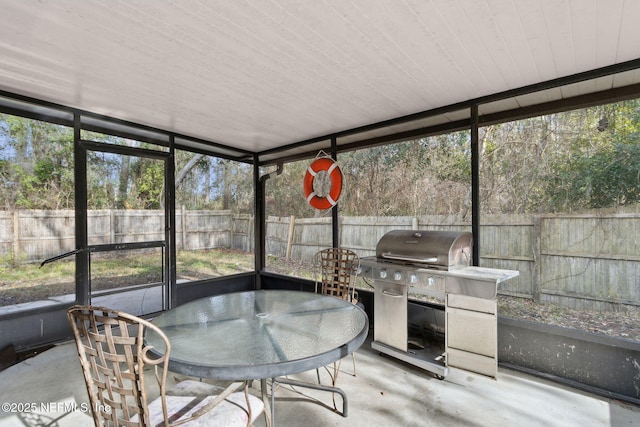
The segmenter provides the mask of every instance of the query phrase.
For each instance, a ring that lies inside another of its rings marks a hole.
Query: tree
[[[578,211],[586,209],[611,207],[640,203],[640,99],[624,102],[582,110],[583,115],[581,122],[593,124],[574,133],[576,136],[568,148],[553,160],[550,173],[543,177],[542,197],[548,200],[548,210],[556,212]]]
[[[594,208],[603,208],[638,202],[638,158],[640,126],[639,99],[618,103],[541,116],[492,126],[481,129],[481,134],[487,135],[481,161],[481,211],[485,213],[510,213],[571,212]]]
[[[483,127],[480,131],[480,209],[483,214],[554,212],[572,212],[587,209],[612,207],[640,202],[640,99],[553,114]],[[416,216],[434,214],[469,216],[471,182],[470,131],[462,131],[340,153],[337,159],[345,178],[339,206],[342,216]],[[0,115],[0,167],[1,187],[0,202],[5,209],[50,209],[73,208],[73,134],[70,128],[8,115]],[[191,209],[230,209],[236,212],[253,212],[253,165],[176,149],[176,204]],[[140,157],[88,151],[87,182],[90,208],[161,209],[164,189],[163,162]],[[267,181],[266,198],[268,215],[307,217],[328,215],[309,207],[302,193],[302,181],[311,159],[284,164],[283,173]],[[83,131],[83,138],[110,144],[120,144],[157,150],[153,144]]]
[[[40,121],[0,114],[0,175],[2,179],[0,201],[4,209],[69,209],[74,207],[73,166],[73,134],[70,128]]]
[[[236,212],[253,213],[253,166],[242,163],[206,155],[176,150],[176,197],[176,203],[189,209],[228,209]]]

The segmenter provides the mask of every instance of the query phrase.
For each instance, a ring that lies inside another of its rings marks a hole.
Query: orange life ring
[[[321,157],[312,162],[307,169],[304,179],[303,187],[304,195],[308,203],[313,207],[320,210],[325,210],[334,206],[337,202],[341,194],[343,177],[340,169],[337,163],[329,157]],[[325,171],[328,175],[331,182],[331,187],[329,192],[325,197],[321,197],[316,194],[313,188],[313,183],[316,176],[320,171]]]

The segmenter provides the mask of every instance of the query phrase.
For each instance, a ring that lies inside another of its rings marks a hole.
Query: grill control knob
[[[427,278],[427,285],[431,287],[436,285],[436,278],[432,276]]]
[[[394,280],[398,281],[401,280],[402,276],[401,272],[400,271],[396,271],[393,276]]]
[[[418,281],[418,277],[415,273],[411,273],[409,277],[409,282],[412,284],[416,284]]]
[[[379,276],[381,279],[385,279],[387,277],[387,273],[386,269],[381,269],[379,272]]]

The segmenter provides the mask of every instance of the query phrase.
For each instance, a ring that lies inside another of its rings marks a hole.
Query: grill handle
[[[396,298],[400,298],[404,297],[403,293],[395,293],[390,291],[384,290],[382,292],[383,295]]]
[[[397,255],[389,252],[382,252],[382,258],[386,259],[403,261],[423,263],[434,263],[438,261],[438,257],[436,256],[424,258],[425,257],[410,257],[401,255]]]

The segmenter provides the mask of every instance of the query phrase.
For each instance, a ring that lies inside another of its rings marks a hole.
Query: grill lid
[[[466,266],[471,264],[472,233],[466,232],[421,230],[395,230],[387,233],[380,239],[376,247],[376,257],[381,261],[401,262],[415,264],[425,267],[448,269]]]

